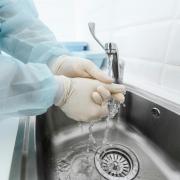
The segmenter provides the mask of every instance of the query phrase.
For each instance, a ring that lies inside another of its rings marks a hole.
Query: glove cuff
[[[71,78],[68,78],[64,76],[55,76],[56,79],[59,85],[59,87],[56,95],[54,104],[57,106],[61,107],[62,106],[65,104],[70,94],[71,88]],[[62,92],[64,93],[61,93]]]
[[[47,64],[53,74],[56,74],[59,70],[64,62],[66,57],[68,56],[66,55],[62,55],[62,56],[57,57],[59,58],[55,58],[48,62],[48,64]]]

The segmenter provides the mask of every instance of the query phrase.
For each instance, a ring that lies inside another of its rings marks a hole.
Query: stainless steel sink
[[[158,97],[134,88],[128,88],[129,90],[126,95],[126,99],[125,106],[121,106],[121,111],[114,119],[110,121],[107,144],[103,144],[103,140],[106,127],[106,123],[105,119],[93,125],[93,135],[96,140],[96,145],[91,144],[93,148],[87,152],[88,140],[89,124],[80,124],[73,120],[65,116],[65,114],[55,107],[51,107],[46,114],[36,117],[21,120],[19,126],[11,169],[10,179],[35,180],[83,180],[87,179],[100,180],[108,179],[113,180],[127,180],[131,179],[144,180],[180,180],[180,117],[178,107]],[[89,168],[84,160],[88,157],[93,167]],[[82,169],[87,173],[81,173]],[[82,160],[84,163],[82,166]]]

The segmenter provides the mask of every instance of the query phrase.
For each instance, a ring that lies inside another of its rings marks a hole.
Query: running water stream
[[[96,139],[94,138],[93,134],[93,130],[92,130],[94,123],[92,120],[89,124],[89,134],[87,148],[87,152],[91,152],[92,151],[93,152],[97,147]]]
[[[60,180],[99,180],[104,179],[97,171],[95,167],[94,160],[94,155],[98,147],[98,145],[94,136],[93,135],[93,126],[95,122],[91,121],[89,124],[88,131],[88,137],[87,144],[75,145],[77,146],[72,147],[72,151],[69,152],[64,158],[59,160],[58,165],[58,178],[60,178]],[[108,109],[109,111],[108,116],[106,119],[106,125],[103,139],[102,144],[98,144],[101,146],[108,144],[108,137],[110,129],[110,121],[113,120],[114,116],[118,113],[120,106],[119,102],[114,101],[116,100],[111,99],[108,103]],[[109,59],[108,68],[108,75],[112,77],[111,73],[112,73],[111,69],[112,65],[111,66],[112,61],[110,60]],[[83,127],[83,123],[79,122],[78,125],[80,129],[80,130],[82,134],[84,130]]]
[[[104,144],[108,144],[108,136],[110,129],[110,124],[113,119],[118,112],[119,111],[120,105],[119,103],[113,100],[110,100],[108,103],[109,114],[108,115],[106,119],[106,128],[104,133],[103,144],[104,146]]]
[[[65,153],[64,157],[59,159],[56,165],[57,169],[56,174],[57,179],[60,180],[101,180],[105,179],[97,172],[94,162],[94,155],[97,150],[98,147],[103,145],[108,144],[108,137],[110,129],[110,122],[118,111],[119,105],[117,107],[117,104],[112,101],[108,103],[109,112],[108,116],[106,119],[106,125],[102,144],[98,144],[96,141],[95,137],[93,135],[93,127],[94,123],[93,121],[89,123],[88,132],[88,136],[87,143],[81,142],[80,143],[73,146],[69,149],[67,149],[67,153]],[[86,126],[79,122],[78,125],[81,132],[82,134]]]

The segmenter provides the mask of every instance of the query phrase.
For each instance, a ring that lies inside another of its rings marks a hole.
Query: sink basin
[[[177,107],[173,108],[171,103],[155,96],[137,89],[129,88],[126,97],[125,105],[122,105],[119,113],[111,120],[107,123],[106,119],[103,119],[92,126],[93,137],[89,135],[89,130],[90,124],[86,123],[79,123],[69,118],[61,111],[57,107],[52,107],[44,114],[37,117],[31,117],[27,119],[22,119],[19,124],[19,128],[17,136],[11,168],[10,179],[45,180],[103,180],[107,179],[112,180],[128,180],[132,179],[143,180],[180,180],[180,116]]]

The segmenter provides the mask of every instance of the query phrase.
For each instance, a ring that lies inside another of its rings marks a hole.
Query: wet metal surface
[[[107,128],[105,119],[93,125],[92,129],[93,133],[93,142],[89,141],[89,124],[82,124],[80,125],[75,121],[66,117],[59,109],[54,107],[50,108],[46,114],[37,117],[36,121],[30,120],[29,132],[32,132],[27,136],[29,144],[27,144],[26,161],[26,169],[21,169],[24,173],[25,180],[29,180],[33,179],[44,180],[104,180],[108,178],[101,174],[95,164],[95,156],[99,149],[102,149],[107,146],[111,146],[113,147],[118,144],[128,148],[135,156],[138,160],[138,171],[134,178],[136,180],[180,180],[180,143],[179,139],[180,135],[180,116],[173,112],[167,110],[166,108],[130,92],[127,92],[125,105],[121,107],[121,113],[112,120],[109,121],[107,138],[104,145],[104,142],[105,129]],[[120,154],[125,160],[122,164],[121,169],[115,160],[119,157],[115,157],[108,171],[113,168],[119,172],[112,172],[117,176],[128,176],[125,172],[123,174],[119,173],[123,171],[123,166],[129,166],[125,170],[126,172],[130,172],[130,166],[132,169],[132,162],[128,158],[133,156],[123,156],[121,152]],[[17,159],[21,159],[20,154],[17,155],[15,151],[13,156]],[[11,167],[11,174],[14,174],[13,171],[18,168]],[[32,171],[34,167],[37,167],[35,172],[33,174]],[[90,143],[89,149],[86,147]],[[33,164],[37,162],[35,166]],[[110,151],[111,153],[115,151]]]

